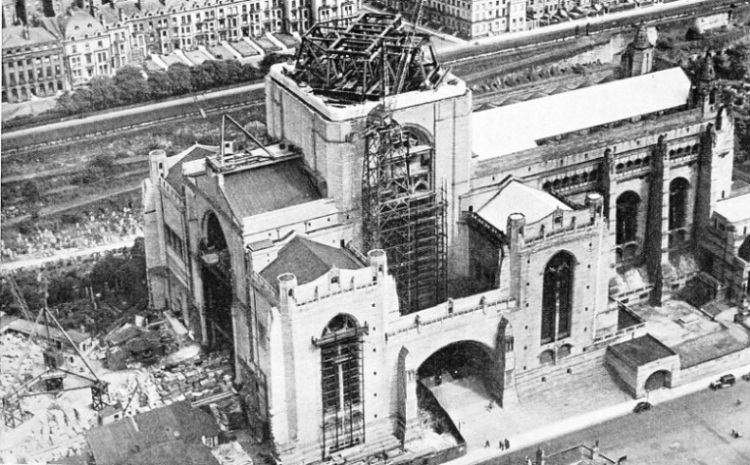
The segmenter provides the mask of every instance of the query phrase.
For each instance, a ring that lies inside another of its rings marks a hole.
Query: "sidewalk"
[[[469,449],[466,455],[448,463],[452,465],[476,465],[491,459],[501,457],[509,453],[532,446],[571,433],[582,430],[631,413],[636,404],[644,399],[634,399],[582,414],[540,428],[508,437],[511,447],[509,451],[503,451],[496,448],[496,444],[489,448],[481,448]],[[711,376],[671,389],[664,389],[651,392],[648,397],[649,402],[656,405],[707,389],[710,382],[715,381],[719,376]],[[741,375],[747,373],[750,369],[750,364],[728,371],[740,379]]]

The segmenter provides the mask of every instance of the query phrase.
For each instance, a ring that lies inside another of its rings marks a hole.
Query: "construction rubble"
[[[233,367],[228,353],[204,354],[201,346],[192,340],[177,319],[168,315],[158,319],[147,317],[137,316],[121,323],[100,338],[88,357],[88,362],[107,385],[109,395],[104,408],[97,412],[93,410],[90,390],[72,384],[71,376],[64,377],[65,389],[55,392],[27,387],[28,381],[46,370],[43,355],[46,345],[42,334],[31,340],[19,334],[9,333],[0,335],[0,395],[5,396],[15,392],[19,394],[24,421],[17,425],[1,424],[3,439],[0,443],[0,463],[45,463],[66,457],[87,455],[85,432],[93,426],[110,423],[126,416],[133,416],[184,400],[212,414],[221,430],[226,432],[242,428],[246,423],[239,397],[233,386]],[[236,443],[229,443],[214,452],[221,464],[248,464],[252,462]],[[64,355],[64,371],[79,372],[82,364],[73,353]]]

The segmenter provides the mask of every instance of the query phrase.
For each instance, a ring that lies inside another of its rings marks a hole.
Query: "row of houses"
[[[629,5],[660,3],[664,0],[425,0],[423,19],[431,26],[466,39],[473,39],[529,29],[549,24],[559,20],[597,14]],[[380,0],[386,6],[403,11],[412,11],[417,0]]]
[[[177,51],[189,52],[228,43],[239,43],[241,49],[246,38],[262,38],[271,33],[294,34],[302,33],[315,23],[333,21],[340,25],[348,25],[359,11],[362,0],[110,0],[105,3],[100,0],[46,0],[31,5],[31,1],[3,2],[3,78],[2,101],[12,103],[55,94],[86,83],[96,76],[111,76],[119,68],[129,64],[140,64],[152,55],[167,55]]]

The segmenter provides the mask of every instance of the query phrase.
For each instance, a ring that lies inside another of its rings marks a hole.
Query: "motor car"
[[[746,381],[750,381],[750,372],[747,373],[743,375],[742,374],[742,379]]]
[[[634,413],[641,413],[650,410],[652,406],[653,405],[646,401],[642,401],[637,404],[633,409]]]
[[[725,388],[733,386],[736,382],[736,379],[734,375],[729,374],[721,377],[715,382],[712,382],[709,386],[712,390],[716,390]]]

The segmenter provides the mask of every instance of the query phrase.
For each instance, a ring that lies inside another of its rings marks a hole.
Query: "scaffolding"
[[[446,215],[445,189],[436,189],[434,177],[434,149],[431,143],[413,129],[401,127],[384,108],[378,107],[368,117],[366,135],[362,190],[363,229],[364,243],[367,250],[378,248],[386,250],[389,262],[389,271],[396,280],[401,314],[406,314],[436,305],[445,299],[447,284]]]
[[[322,460],[325,460],[333,453],[365,442],[365,412],[364,393],[363,336],[370,332],[367,326],[358,326],[353,320],[347,320],[343,327],[336,331],[325,334],[321,339],[313,339],[313,344],[321,349],[321,387],[323,410],[322,441],[323,441]]]
[[[400,15],[367,13],[360,16],[357,21],[344,29],[328,23],[317,23],[304,36],[298,52],[295,68],[288,74],[302,87],[309,87],[313,93],[344,104],[368,101],[378,101],[387,96],[409,91],[435,89],[447,73],[440,66],[428,35],[417,33],[414,28],[407,28]],[[419,12],[415,14],[418,22]]]

